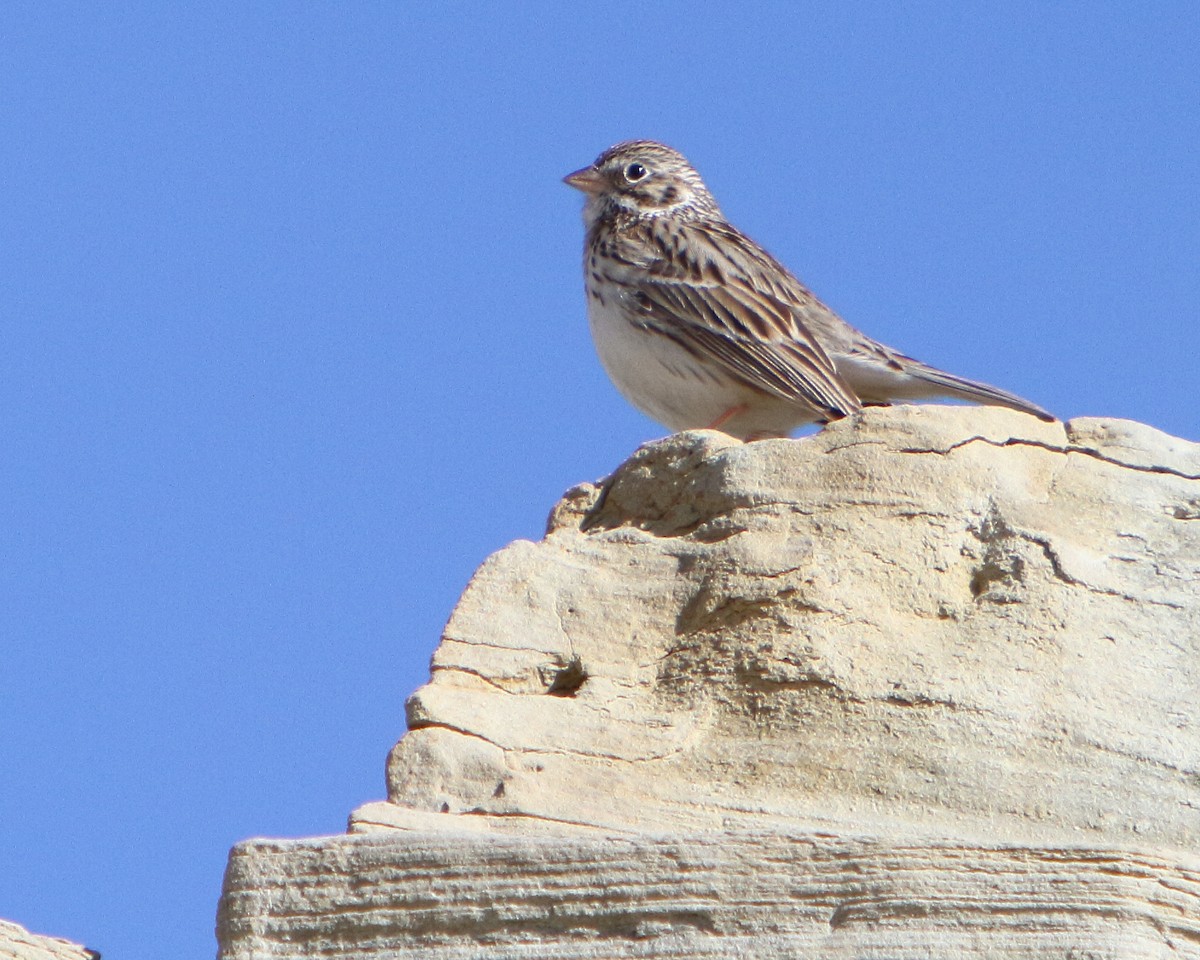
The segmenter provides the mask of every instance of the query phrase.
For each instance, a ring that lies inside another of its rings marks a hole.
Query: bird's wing
[[[644,321],[701,359],[715,360],[737,378],[765,392],[812,406],[822,412],[841,417],[862,407],[860,401],[805,322],[806,312],[829,311],[780,265],[752,241],[728,225],[671,224],[657,219],[644,227],[653,234],[639,239],[638,251],[654,250],[657,256],[640,261],[637,280],[626,280],[632,287],[632,305]]]

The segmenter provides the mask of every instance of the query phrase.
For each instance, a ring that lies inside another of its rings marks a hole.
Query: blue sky
[[[245,836],[336,834],[354,805],[383,796],[383,765],[451,607],[478,563],[516,537],[539,537],[549,507],[568,486],[604,475],[660,429],[627,406],[605,379],[588,340],[580,274],[580,197],[559,181],[617,139],[653,136],[686,152],[734,222],[773,251],[850,323],[922,360],[1007,387],[1064,416],[1124,416],[1197,441],[1197,306],[1200,301],[1200,8],[1190,3],[776,3],[707,10],[690,3],[520,4],[8,3],[0,10],[4,229],[0,236],[0,612],[0,916],[130,959],[212,957],[214,913],[228,847]]]

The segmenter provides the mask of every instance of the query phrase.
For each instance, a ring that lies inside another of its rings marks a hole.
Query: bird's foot
[[[743,403],[734,406],[726,410],[711,423],[706,426],[705,429],[719,430],[726,423],[733,418],[747,411],[749,406]]]

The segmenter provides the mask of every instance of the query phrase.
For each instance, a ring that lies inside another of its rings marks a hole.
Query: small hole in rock
[[[579,657],[575,657],[565,666],[556,672],[552,681],[547,691],[550,695],[566,697],[574,697],[589,677]]]
[[[444,802],[441,806],[440,813],[450,813],[450,808],[449,804]]]

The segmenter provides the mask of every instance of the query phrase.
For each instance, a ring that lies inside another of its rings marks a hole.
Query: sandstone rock
[[[553,511],[544,541],[512,544],[481,566],[451,617],[433,660],[432,680],[409,700],[409,728],[388,763],[388,799],[356,810],[349,838],[248,842],[233,852],[221,911],[222,956],[506,956],[1200,957],[1200,448],[1137,424],[1104,419],[1050,425],[1006,410],[943,407],[874,408],[804,439],[743,444],[713,431],[680,434],[643,447],[604,484],[575,487]]]
[[[8,921],[0,920],[0,960],[97,960],[99,954],[80,945],[62,939],[32,934],[24,928]]]

